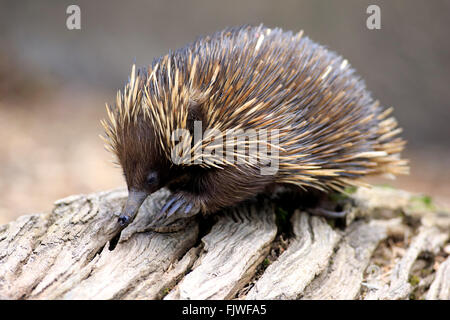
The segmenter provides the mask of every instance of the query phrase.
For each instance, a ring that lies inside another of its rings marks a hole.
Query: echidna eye
[[[151,172],[147,177],[146,183],[151,186],[157,183],[158,179],[157,173],[155,172]]]

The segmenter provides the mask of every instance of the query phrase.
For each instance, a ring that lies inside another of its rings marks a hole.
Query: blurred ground
[[[38,212],[50,209],[54,200],[75,193],[86,193],[125,185],[119,169],[113,166],[98,134],[102,132],[99,120],[105,116],[104,104],[113,102],[116,90],[122,87],[135,60],[138,66],[149,64],[153,58],[184,45],[199,36],[233,25],[264,23],[271,27],[277,26],[296,31],[304,29],[306,35],[345,56],[366,82],[369,89],[382,104],[395,107],[395,115],[404,130],[403,136],[409,141],[405,157],[411,159],[411,175],[394,181],[375,179],[373,183],[386,183],[406,189],[431,195],[439,202],[448,204],[450,200],[450,147],[448,140],[450,133],[450,42],[448,38],[450,5],[449,1],[342,1],[286,0],[274,2],[269,0],[194,1],[78,1],[82,15],[82,30],[70,31],[65,27],[66,9],[70,1],[0,1],[0,225],[24,213]],[[372,31],[365,27],[366,9],[369,4],[379,4],[382,14],[382,30]]]

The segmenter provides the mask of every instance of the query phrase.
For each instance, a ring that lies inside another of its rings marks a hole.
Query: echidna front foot
[[[170,219],[172,222],[178,219],[182,219],[194,216],[200,211],[200,207],[198,203],[191,197],[187,194],[182,192],[178,192],[171,195],[167,200],[165,204],[161,209],[157,217],[158,220]]]

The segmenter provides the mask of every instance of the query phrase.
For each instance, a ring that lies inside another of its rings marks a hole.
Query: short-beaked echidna
[[[163,187],[168,187],[173,193],[161,210],[160,217],[187,217],[195,214],[213,212],[250,198],[271,186],[280,184],[324,190],[341,190],[347,186],[358,185],[358,177],[379,174],[395,175],[408,173],[407,161],[399,158],[406,142],[397,136],[401,131],[395,119],[389,115],[393,108],[384,109],[371,96],[364,84],[345,59],[299,33],[285,32],[277,28],[243,26],[224,30],[210,36],[202,37],[182,48],[156,59],[150,67],[137,70],[133,66],[131,76],[123,91],[118,92],[115,107],[107,107],[109,119],[102,122],[106,133],[107,146],[116,156],[123,169],[129,192],[127,203],[119,220],[122,225],[128,225],[148,195]],[[274,171],[263,172],[270,162]]]

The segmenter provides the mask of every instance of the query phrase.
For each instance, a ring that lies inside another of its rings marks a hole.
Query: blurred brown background
[[[22,214],[50,210],[54,200],[75,193],[87,193],[125,185],[120,170],[107,161],[112,157],[104,150],[98,135],[101,131],[100,119],[104,117],[104,104],[113,102],[116,90],[124,85],[134,61],[139,65],[147,65],[156,57],[184,45],[197,37],[234,25],[263,23],[270,27],[276,26],[296,31],[303,29],[309,37],[346,57],[364,79],[369,89],[385,106],[395,106],[395,114],[404,129],[404,135],[409,142],[405,156],[411,159],[411,175],[387,183],[414,191],[432,195],[438,202],[446,204],[450,198],[450,151],[448,139],[450,135],[450,40],[450,1],[271,1],[265,0],[197,1],[0,1],[0,225]],[[67,30],[66,25],[66,9],[72,3],[81,7],[81,30]],[[372,3],[381,7],[381,30],[367,30],[366,25],[366,9]]]

